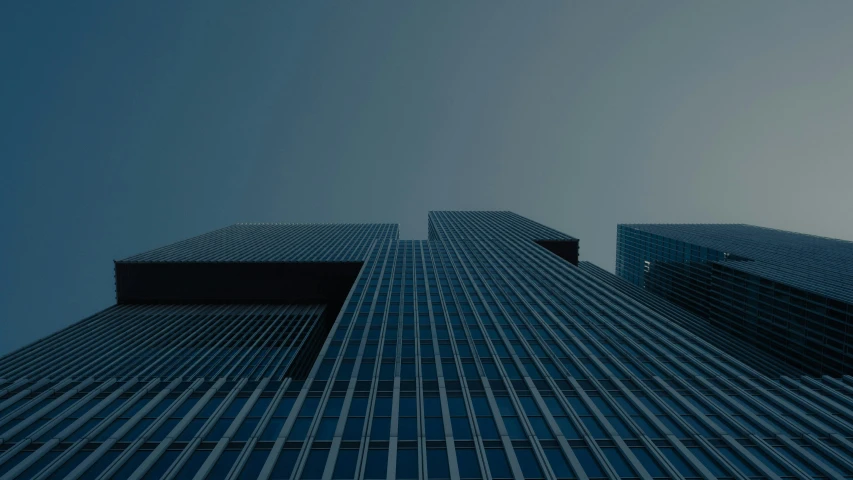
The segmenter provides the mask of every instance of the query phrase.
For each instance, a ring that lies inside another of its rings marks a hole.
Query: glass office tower
[[[853,373],[853,242],[832,239],[746,225],[668,224],[618,225],[616,273],[625,280],[699,316],[730,338],[737,338],[808,375],[847,375]]]
[[[805,377],[777,367],[760,352],[738,358],[719,348],[726,335],[709,329],[707,339],[682,325],[686,313],[661,313],[641,302],[643,291],[578,259],[578,240],[509,212],[430,212],[428,240],[399,240],[396,225],[237,225],[116,262],[117,305],[0,359],[0,477],[5,478],[415,479],[786,478],[853,478],[853,381],[848,377]]]

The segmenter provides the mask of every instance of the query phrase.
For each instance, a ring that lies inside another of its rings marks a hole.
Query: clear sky
[[[838,1],[509,1],[225,2],[220,0],[115,2],[30,0],[4,3],[0,10],[0,209],[0,354],[13,350],[114,303],[113,260],[236,222],[398,222],[403,238],[425,238],[428,209],[509,209],[581,239],[581,257],[613,271],[617,222],[740,222],[853,240],[853,1]]]

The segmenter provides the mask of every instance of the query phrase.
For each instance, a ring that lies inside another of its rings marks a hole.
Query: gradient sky
[[[0,79],[0,354],[13,350],[114,303],[113,260],[236,222],[398,222],[403,238],[425,238],[428,209],[509,209],[581,239],[581,257],[613,271],[617,222],[740,222],[853,240],[853,1],[580,2],[414,1],[364,2],[192,1],[94,2],[85,0],[5,2],[0,9],[0,48],[4,73]]]

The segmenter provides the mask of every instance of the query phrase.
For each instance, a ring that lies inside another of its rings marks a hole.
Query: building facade
[[[832,239],[746,225],[668,224],[618,225],[616,272],[618,276],[704,319],[728,337],[741,339],[756,349],[801,370],[802,374],[839,376],[853,373],[853,242]]]
[[[853,478],[853,382],[849,377],[808,377],[768,360],[762,351],[739,357],[726,353],[726,333],[711,329],[700,335],[681,323],[705,321],[681,310],[662,312],[642,301],[646,292],[578,259],[578,240],[509,212],[430,212],[428,240],[400,240],[395,224],[345,225],[246,224],[229,227],[116,262],[116,305],[0,359],[0,478],[337,479],[551,479],[654,478],[710,479]]]

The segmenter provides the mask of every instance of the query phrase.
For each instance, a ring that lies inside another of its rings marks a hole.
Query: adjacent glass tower
[[[832,239],[746,225],[654,224],[648,225],[619,225],[617,237],[617,259],[616,272],[620,277],[701,317],[730,338],[737,338],[809,375],[847,375],[853,373],[853,242]]]
[[[720,347],[744,343],[704,324],[700,317],[681,309],[654,308],[652,295],[594,266],[578,262],[578,240],[509,212],[430,212],[428,240],[400,241],[395,224],[331,225],[251,224],[233,226],[116,262],[117,305],[0,359],[0,478],[416,479],[785,478],[853,478],[853,381],[848,377],[806,377],[758,351],[736,357]]]

